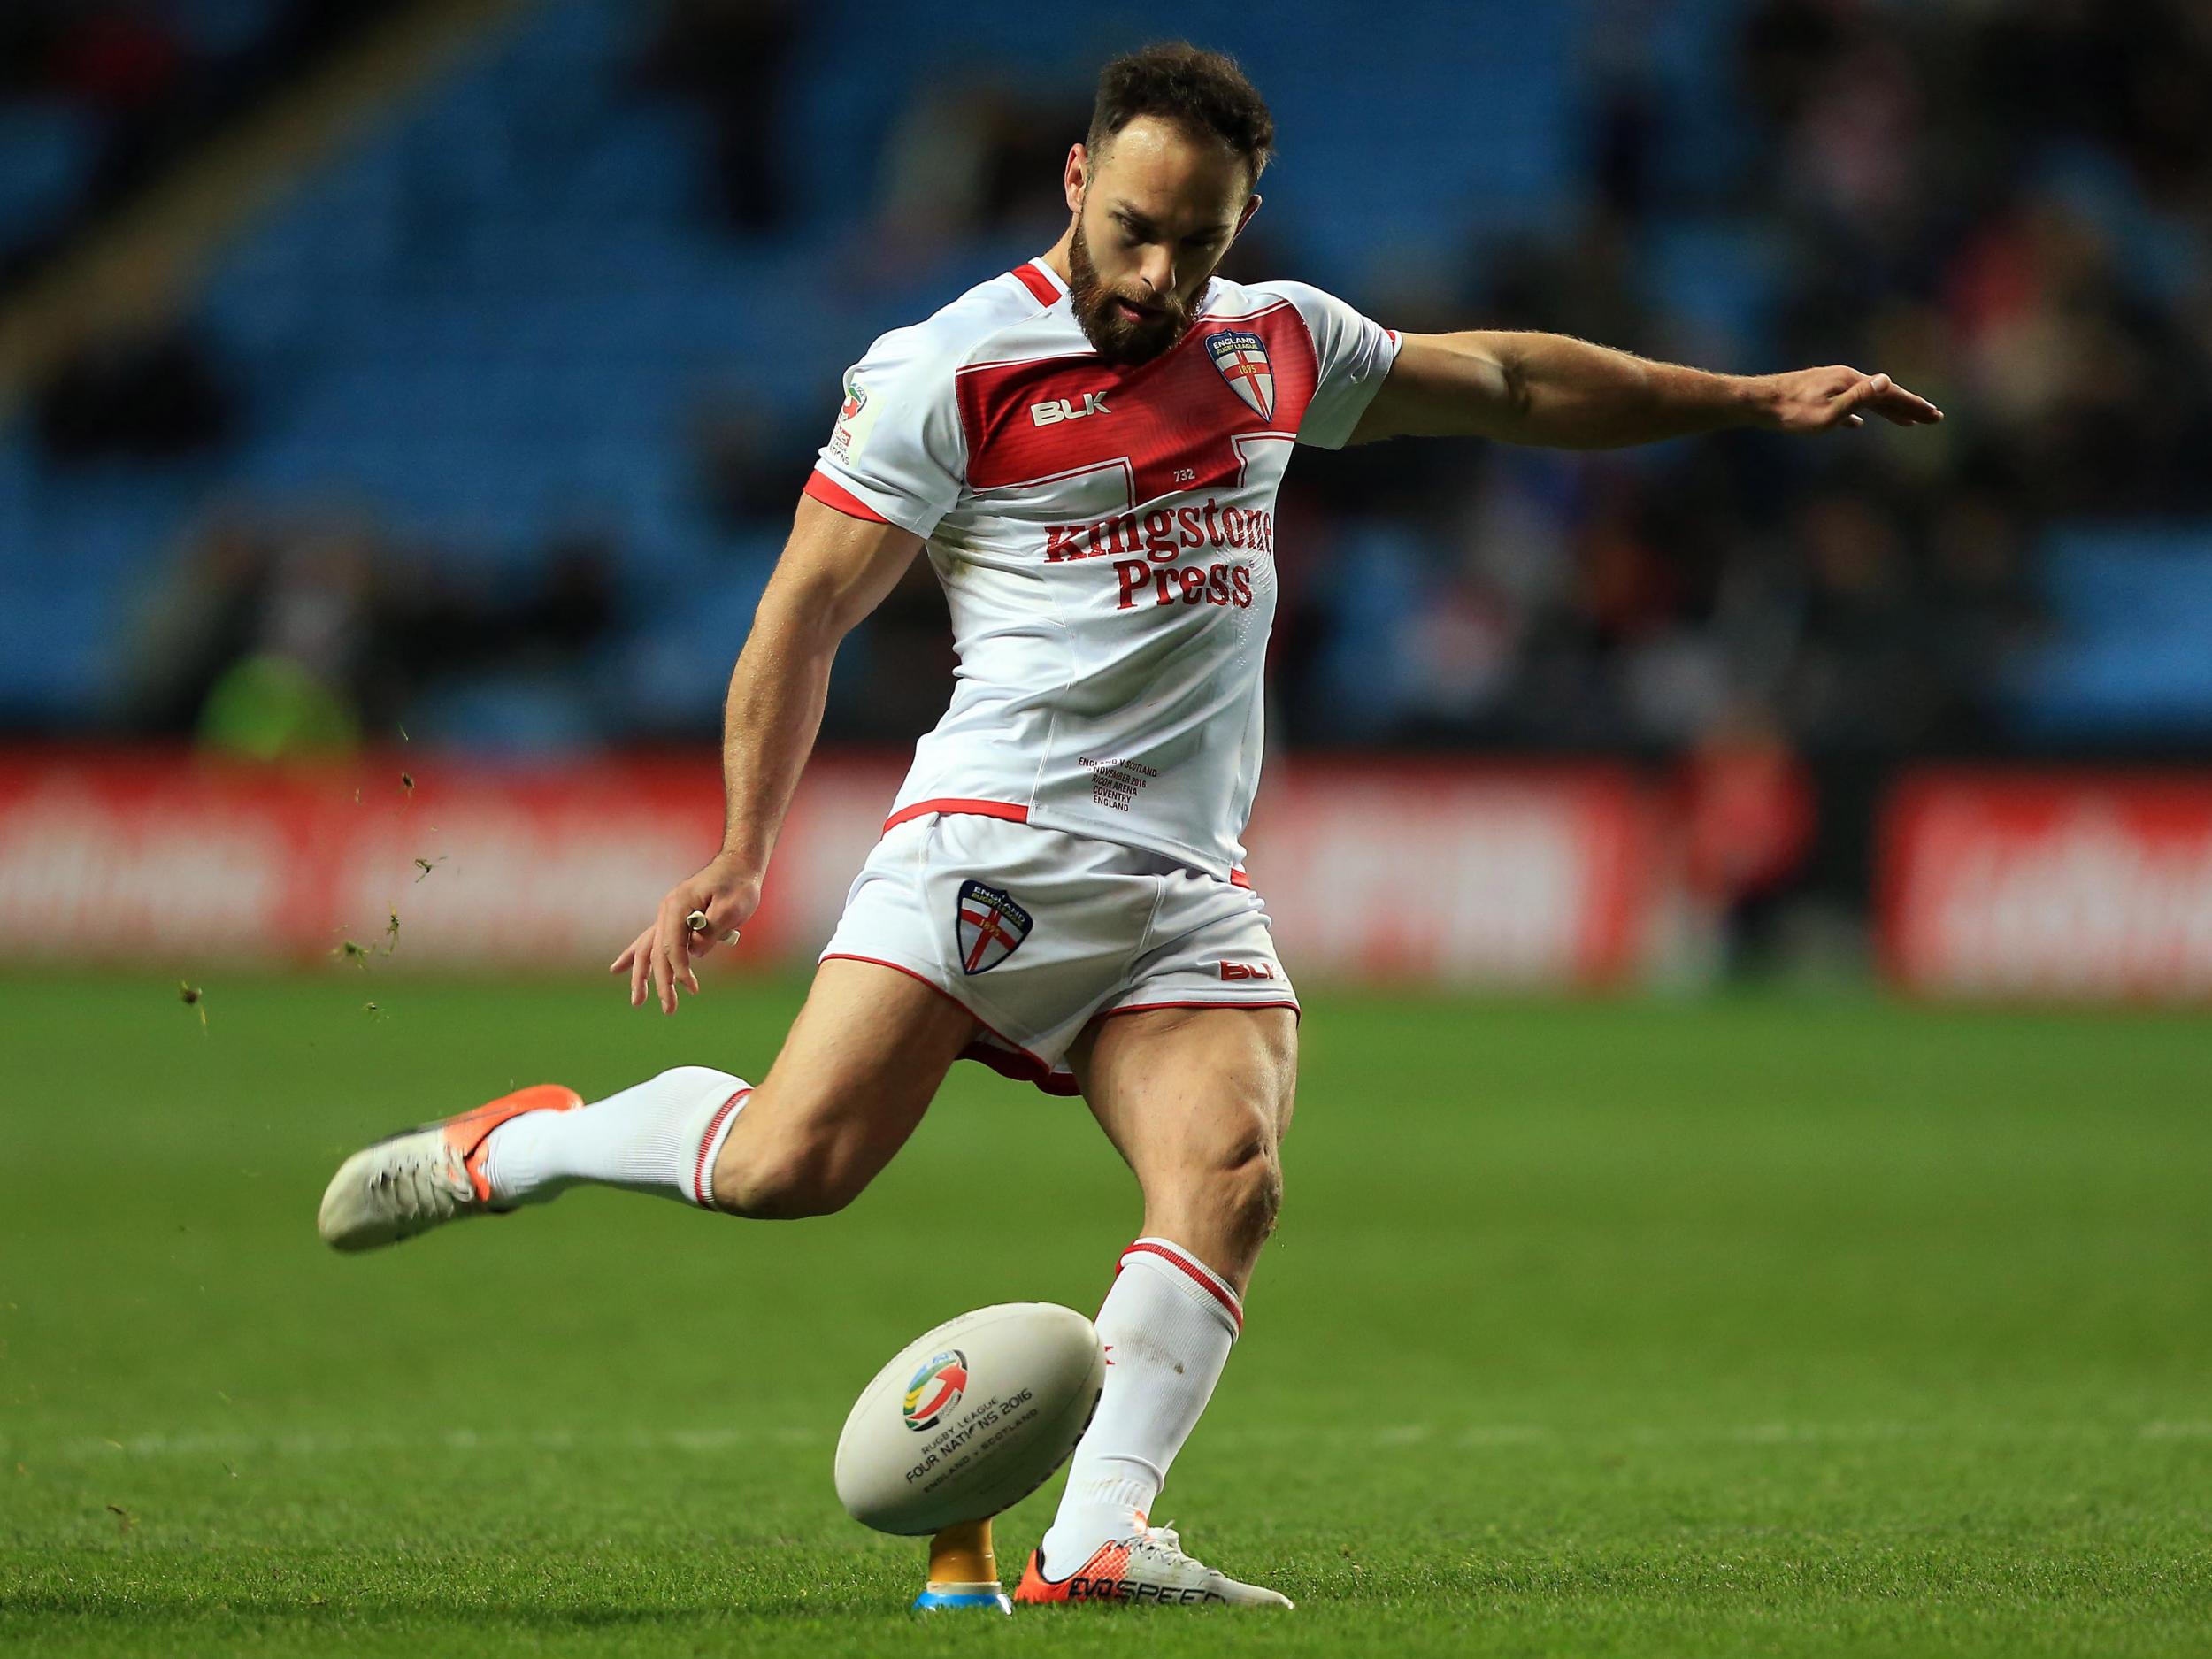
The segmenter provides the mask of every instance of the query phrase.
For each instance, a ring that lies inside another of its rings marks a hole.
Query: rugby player
[[[1306,284],[1227,282],[1215,270],[1257,210],[1274,127],[1261,96],[1229,58],[1175,42],[1118,58],[1102,71],[1090,128],[1064,160],[1068,229],[1047,252],[877,341],[846,376],[837,415],[727,689],[724,844],[613,962],[634,1004],[674,1013],[703,956],[734,940],[757,903],[780,824],[817,733],[836,647],[925,550],[948,596],[961,665],[948,712],[923,741],[780,1053],[757,1086],[716,1068],[679,1067],[594,1104],[545,1084],[368,1148],[339,1169],[320,1210],[322,1236],[346,1251],[396,1242],[449,1220],[544,1202],[577,1181],[615,1185],[752,1219],[824,1216],[850,1203],[912,1133],[954,1060],[965,1056],[1084,1101],[1141,1187],[1144,1217],[1095,1321],[1112,1360],[1102,1398],[1016,1598],[1287,1606],[1284,1596],[1205,1567],[1147,1517],[1240,1333],[1247,1286],[1281,1201],[1280,1146],[1292,1113],[1299,1009],[1240,841],[1261,766],[1263,659],[1275,603],[1275,497],[1294,442],[1332,447],[1417,434],[1597,449],[1740,427],[1822,434],[1877,416],[1905,426],[1939,420],[1937,409],[1883,375],[1838,365],[1746,379],[1668,365],[1558,335],[1486,332],[1402,336]]]

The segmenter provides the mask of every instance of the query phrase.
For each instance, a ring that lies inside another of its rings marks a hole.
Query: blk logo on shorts
[[[1031,915],[1005,892],[974,879],[966,879],[960,887],[956,905],[956,933],[964,973],[972,974],[985,972],[1006,959],[1026,938],[1033,925]]]
[[[1257,334],[1248,330],[1227,330],[1209,334],[1203,342],[1210,359],[1233,392],[1263,419],[1271,419],[1274,386],[1271,365],[1264,343]]]

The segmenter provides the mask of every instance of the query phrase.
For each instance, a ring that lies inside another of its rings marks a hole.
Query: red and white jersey
[[[1273,560],[1276,497],[1294,442],[1341,447],[1395,359],[1399,338],[1317,288],[1296,283],[1210,283],[1194,326],[1168,353],[1133,368],[1102,363],[1081,330],[1057,275],[1034,262],[976,287],[923,323],[884,334],[846,377],[844,402],[807,492],[842,511],[896,524],[922,536],[949,600],[960,664],[949,709],[920,744],[890,821],[936,811],[976,811],[1148,849],[1225,877],[1238,870],[1263,750],[1263,660],[1277,599]]]

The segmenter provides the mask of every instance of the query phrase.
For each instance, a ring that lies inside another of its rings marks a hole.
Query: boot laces
[[[409,1148],[379,1169],[370,1180],[372,1189],[393,1212],[409,1218],[447,1219],[475,1195],[460,1157],[440,1136],[434,1149]]]
[[[1153,1555],[1164,1566],[1187,1566],[1203,1571],[1202,1564],[1196,1562],[1182,1550],[1178,1532],[1171,1525],[1147,1525],[1131,1542],[1132,1552]]]

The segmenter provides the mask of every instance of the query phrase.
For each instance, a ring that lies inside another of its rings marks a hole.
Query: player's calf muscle
[[[783,1051],[719,1150],[710,1179],[717,1209],[756,1219],[793,1219],[833,1213],[853,1202],[898,1150],[919,1122],[945,1073],[973,1033],[972,1021],[956,1005],[910,979],[873,964],[833,961],[824,964]]]
[[[785,1148],[764,1156],[718,1158],[712,1179],[716,1208],[730,1214],[757,1220],[803,1219],[837,1213],[857,1197],[874,1171],[861,1172],[849,1164],[838,1168],[808,1148]]]
[[[820,1111],[778,1110],[783,1102],[772,1096],[756,1104],[754,1133],[744,1136],[742,1122],[724,1144],[712,1175],[716,1208],[752,1219],[798,1219],[833,1214],[849,1205],[889,1161],[919,1119],[920,1112],[900,1102],[885,1101],[873,1112],[865,1109],[832,1122]]]

